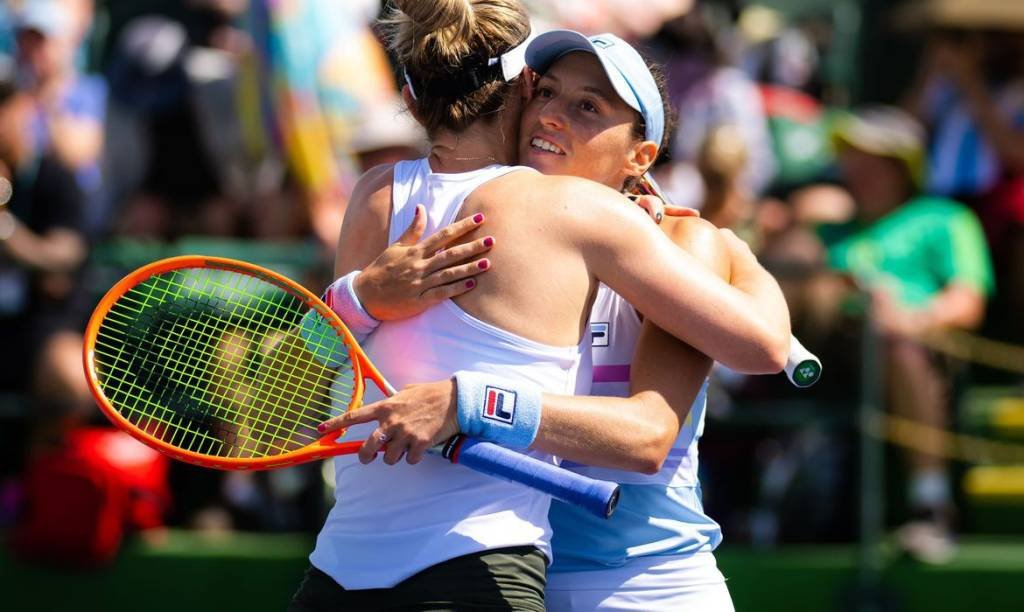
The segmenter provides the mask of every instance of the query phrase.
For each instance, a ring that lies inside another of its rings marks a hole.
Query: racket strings
[[[260,438],[266,440],[266,439],[271,432],[270,432],[264,427],[258,427],[254,430],[261,435],[255,436],[252,437],[256,438]],[[223,325],[222,325],[218,328],[216,328],[216,331],[220,332],[225,330]],[[166,346],[161,346],[161,351],[165,350]],[[200,334],[203,335],[209,336],[209,332],[208,331],[206,334]],[[180,442],[172,439],[175,443],[179,443],[180,445]],[[187,371],[186,374],[188,373]]]
[[[299,297],[263,279],[232,271],[199,268],[156,275],[124,294],[107,313],[97,336],[95,351],[100,384],[112,405],[136,427],[178,448],[204,455],[253,458],[290,452],[317,440],[316,425],[350,403],[355,376],[338,333]],[[314,317],[324,333],[299,339],[295,331],[304,317]],[[310,349],[315,354],[334,354],[337,368],[329,368],[309,355]]]

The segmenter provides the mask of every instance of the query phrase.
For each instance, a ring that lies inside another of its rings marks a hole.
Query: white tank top
[[[335,457],[336,501],[318,537],[310,562],[348,589],[386,588],[447,559],[491,549],[527,545],[536,546],[550,558],[549,497],[526,487],[486,476],[430,454],[418,465],[384,465],[380,458],[370,465],[362,466],[354,456]],[[373,363],[393,386],[442,380],[459,370],[472,370],[533,383],[552,393],[576,393],[581,379],[586,390],[590,377],[588,337],[575,346],[555,347],[533,342],[475,318],[448,300],[416,316],[403,320],[383,323],[362,345]],[[479,185],[520,168],[496,166],[458,175],[432,173],[425,159],[395,165],[390,240],[395,241],[408,226],[416,203],[426,205],[428,218],[426,236],[455,219],[465,198]],[[376,426],[376,422],[351,428],[345,439],[365,439]],[[367,403],[382,397],[372,384],[368,385]],[[550,463],[553,457],[536,454]]]
[[[661,555],[682,555],[714,550],[721,540],[721,527],[703,511],[698,474],[698,443],[704,424],[707,382],[699,392],[661,470],[652,475],[621,470],[594,467],[563,461],[562,466],[593,477],[617,482],[623,485],[619,506],[610,520],[596,520],[568,505],[554,502],[550,513],[551,523],[555,533],[553,542],[555,559],[552,572],[590,570],[622,565],[634,558]],[[590,317],[593,360],[593,395],[628,397],[631,365],[643,323],[632,306],[606,286],[600,285]]]

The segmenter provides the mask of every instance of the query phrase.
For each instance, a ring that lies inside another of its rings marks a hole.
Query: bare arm
[[[336,250],[335,269],[335,276],[339,277],[353,270],[361,269],[372,262],[388,245],[388,235],[391,207],[391,185],[393,173],[392,166],[380,166],[370,170],[357,182],[345,214]]]
[[[912,337],[944,329],[975,329],[981,322],[985,313],[985,298],[979,290],[967,284],[954,282],[946,287],[923,307],[914,309],[899,305],[893,298],[883,291],[876,291],[873,300],[873,314],[879,327],[885,332]]]
[[[43,272],[60,273],[72,271],[84,261],[87,251],[85,240],[78,232],[60,227],[40,234],[34,232],[12,216],[10,221],[14,223],[13,232],[7,240],[0,243],[0,247],[11,258],[26,267]]]
[[[53,119],[50,123],[50,129],[53,135],[51,142],[55,153],[69,168],[78,169],[96,162],[103,151],[104,135],[102,123],[92,118],[82,118],[67,114],[61,114]]]
[[[628,398],[542,395],[543,413],[534,448],[582,463],[654,474],[660,468],[711,366],[708,358],[647,322],[644,326],[633,364],[632,396]],[[458,432],[454,381],[446,380],[433,383],[409,386],[392,397],[327,421],[324,432],[376,419],[392,438],[384,458],[388,464],[398,463],[405,453],[409,463],[417,463],[428,448]],[[666,228],[674,239],[710,266],[724,279],[729,273],[728,254],[716,230],[698,219],[689,219]],[[361,461],[370,462],[381,448],[380,440],[369,438],[360,452]]]
[[[533,447],[580,463],[655,474],[661,467],[671,448],[710,369],[711,359],[659,328],[649,320],[644,323],[631,367],[631,394],[630,398],[544,396],[541,426]],[[730,272],[729,253],[717,230],[709,223],[696,219],[666,225],[665,231],[678,244],[721,278],[727,281]]]
[[[777,308],[768,313],[758,299],[724,282],[649,223],[635,207],[621,204],[621,196],[610,190],[585,181],[558,177],[569,190],[562,193],[568,203],[565,216],[590,268],[596,277],[610,286],[663,329],[712,358],[740,372],[756,374],[779,372],[784,367],[789,348],[790,334],[788,315],[779,318]]]

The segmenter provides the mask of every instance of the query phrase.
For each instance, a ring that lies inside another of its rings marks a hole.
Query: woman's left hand
[[[404,454],[409,464],[417,464],[431,447],[444,441],[459,433],[456,408],[455,383],[451,379],[433,383],[409,385],[391,397],[364,406],[324,422],[318,429],[321,435],[358,424],[377,421],[380,425],[365,442],[358,453],[361,462],[365,464],[373,461],[377,453],[384,447],[384,462],[390,466],[398,463]]]
[[[366,310],[375,318],[384,321],[411,317],[442,301],[455,297],[473,289],[477,282],[474,277],[490,269],[490,260],[482,256],[494,246],[494,237],[488,236],[465,243],[455,244],[457,240],[478,229],[484,221],[484,216],[480,214],[462,219],[442,228],[421,242],[422,234],[426,226],[426,213],[423,205],[418,205],[414,220],[397,242],[391,245],[358,275],[354,282],[355,291]]]

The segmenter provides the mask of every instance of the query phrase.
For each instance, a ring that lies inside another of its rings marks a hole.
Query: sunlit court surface
[[[219,610],[622,610],[911,612],[1017,610],[1024,599],[1024,67],[1024,3],[1013,0],[351,0],[135,0],[11,0],[0,5],[0,584],[0,611]],[[534,209],[539,193],[508,185],[576,185]],[[659,278],[691,278],[695,292],[660,283]],[[651,248],[625,243],[647,235]]]

